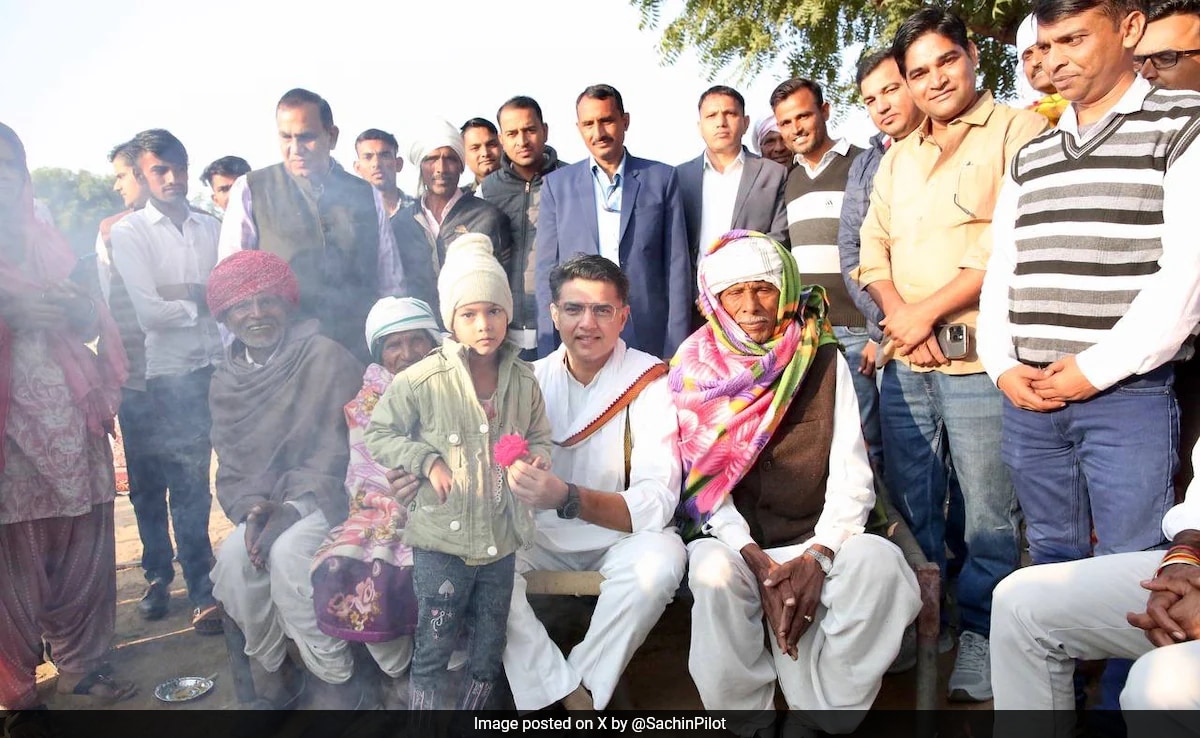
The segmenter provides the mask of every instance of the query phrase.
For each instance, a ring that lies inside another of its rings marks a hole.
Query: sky
[[[531,95],[540,102],[550,130],[549,142],[567,162],[587,155],[574,123],[574,98],[588,84],[606,82],[621,90],[631,121],[625,144],[633,154],[675,165],[698,155],[703,146],[696,127],[698,95],[711,84],[730,83],[744,94],[752,123],[768,113],[767,96],[784,75],[780,68],[746,82],[726,73],[710,80],[693,55],[664,67],[656,48],[660,30],[638,30],[639,12],[626,0],[522,0],[397,1],[363,0],[206,0],[187,4],[168,0],[0,0],[0,120],[16,129],[26,145],[31,169],[52,166],[108,173],[107,151],[143,128],[166,127],[182,140],[191,155],[191,195],[201,190],[198,178],[206,163],[226,154],[240,155],[257,168],[280,161],[274,126],[274,104],[286,89],[303,86],[326,97],[342,134],[333,156],[349,170],[354,159],[353,139],[370,126],[395,133],[406,159],[412,136],[431,118],[444,118],[457,126],[472,116],[494,119],[497,106],[515,94]],[[873,132],[864,114],[857,111],[840,117],[847,136],[860,145]],[[401,174],[401,187],[413,192],[417,167],[409,164]]]

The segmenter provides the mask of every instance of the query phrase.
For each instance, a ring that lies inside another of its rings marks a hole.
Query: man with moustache
[[[597,253],[621,267],[631,281],[629,301],[631,313],[622,335],[629,346],[658,357],[670,357],[689,332],[694,308],[694,288],[681,195],[674,167],[628,155],[624,142],[630,119],[619,92],[610,85],[600,84],[587,87],[576,99],[577,127],[591,156],[548,176],[543,189],[536,243],[536,275],[539,357],[551,354],[558,342],[550,311],[549,275],[555,265],[577,253]]]
[[[491,238],[496,259],[508,272],[510,259],[509,224],[503,213],[492,204],[458,187],[464,168],[463,137],[459,129],[444,120],[427,121],[419,132],[410,148],[410,159],[420,168],[420,182],[416,201],[396,214],[392,221],[394,236],[407,275],[414,275],[408,282],[408,296],[423,300],[432,307],[435,315],[440,315],[439,298],[436,285],[448,244],[465,233],[480,233]]]
[[[542,186],[545,176],[565,166],[553,148],[547,145],[549,126],[544,122],[540,105],[530,96],[515,96],[501,105],[497,113],[502,150],[499,168],[483,181],[478,194],[501,209],[508,219],[512,241],[512,255],[508,271],[511,289],[514,296],[514,314],[510,326],[510,332],[523,350],[522,358],[529,360],[536,358],[537,338],[536,270],[535,247]]]
[[[167,487],[170,491],[169,510],[181,565],[194,612],[193,625],[198,633],[220,633],[221,617],[209,577],[212,553],[208,532],[211,497],[209,479],[211,459],[209,387],[215,366],[221,361],[222,344],[216,325],[205,306],[205,284],[216,262],[220,222],[211,215],[191,209],[188,203],[188,156],[181,142],[166,130],[156,129],[140,132],[129,144],[136,161],[138,179],[149,195],[145,206],[112,227],[113,261],[145,336],[146,413],[137,419],[139,433],[144,433],[155,475],[151,485],[130,490],[143,547],[142,563],[149,586],[137,610],[144,619],[155,620],[166,616],[174,574],[172,545],[168,533]]]
[[[866,54],[858,64],[856,82],[869,116],[880,132],[871,138],[869,147],[855,158],[849,168],[838,228],[838,248],[842,275],[854,304],[866,319],[869,340],[863,349],[858,363],[852,367],[864,433],[872,466],[877,474],[883,473],[883,446],[879,421],[878,394],[875,380],[876,354],[884,338],[878,322],[884,317],[877,304],[850,276],[859,265],[860,230],[868,209],[875,176],[885,152],[896,142],[911,133],[921,122],[921,113],[916,107],[889,48]]]
[[[460,130],[463,137],[465,164],[474,176],[474,180],[465,187],[466,191],[477,194],[484,179],[490,174],[500,168],[501,147],[496,126],[484,118],[474,117],[465,122]]]
[[[386,211],[390,218],[394,218],[401,209],[412,204],[415,200],[397,186],[397,176],[404,166],[404,160],[399,154],[399,145],[393,135],[380,129],[371,128],[364,131],[356,138],[355,145],[356,158],[354,164],[355,172],[374,187],[381,197]]]
[[[290,264],[302,286],[301,317],[319,319],[321,333],[337,341],[364,362],[370,359],[359,334],[369,309],[380,296],[407,294],[405,265],[399,262],[383,197],[363,180],[346,172],[330,156],[339,136],[328,101],[307,89],[297,88],[286,92],[276,105],[276,122],[283,163],[251,172],[234,184],[222,226],[219,253],[222,259],[241,250],[259,249],[277,254]]]
[[[1002,397],[985,374],[974,347],[978,298],[990,250],[992,215],[997,192],[1011,157],[1048,124],[1040,114],[996,104],[989,92],[975,89],[978,54],[962,20],[942,8],[928,7],[913,14],[899,27],[892,54],[916,105],[927,118],[913,133],[894,145],[880,163],[861,236],[860,267],[855,277],[883,310],[884,360],[896,354],[900,359],[884,364],[881,394],[881,423],[888,487],[927,557],[945,568],[946,504],[952,467],[964,499],[967,554],[956,586],[963,630],[949,687],[951,700],[984,701],[991,698],[988,637],[992,589],[1020,563],[1013,488],[1000,457]],[[959,323],[970,343],[961,358],[947,359],[937,341],[938,326]]]

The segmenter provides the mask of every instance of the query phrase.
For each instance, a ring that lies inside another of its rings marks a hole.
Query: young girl
[[[407,469],[422,479],[404,534],[404,542],[413,548],[413,582],[419,610],[410,677],[410,710],[437,709],[448,658],[468,617],[472,625],[467,669],[470,681],[457,706],[461,710],[482,710],[501,671],[517,546],[533,541],[533,513],[512,495],[504,471],[494,459],[493,447],[502,436],[520,435],[528,445],[527,460],[549,459],[550,427],[532,367],[516,358],[520,348],[505,338],[513,303],[507,277],[493,255],[488,237],[470,233],[450,244],[438,281],[441,314],[452,336],[437,350],[396,377],[374,410],[364,437],[371,456],[384,467]]]

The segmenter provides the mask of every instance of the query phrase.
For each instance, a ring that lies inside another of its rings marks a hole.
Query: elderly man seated
[[[667,368],[659,359],[626,346],[620,335],[629,317],[629,280],[615,263],[597,255],[579,255],[556,266],[550,275],[551,316],[563,342],[555,352],[534,364],[553,432],[552,473],[520,461],[511,468],[513,494],[537,510],[535,545],[519,552],[504,655],[505,668],[518,711],[537,710],[560,700],[567,709],[605,708],[620,676],[675,593],[683,573],[686,550],[671,521],[678,502],[681,475],[675,414],[665,376]],[[586,637],[564,658],[529,605],[523,573],[533,570],[566,571],[599,570],[605,577]]]
[[[296,279],[286,261],[266,251],[241,251],[221,261],[209,277],[207,297],[210,312],[234,334],[225,361],[213,377],[210,394],[213,446],[218,456],[217,495],[222,508],[238,528],[221,544],[211,575],[216,596],[246,636],[246,653],[261,670],[255,677],[264,708],[291,706],[303,690],[302,674],[286,666],[285,637],[294,641],[305,665],[321,684],[313,704],[330,708],[355,708],[361,702],[361,691],[352,676],[352,657],[346,642],[318,630],[309,575],[313,556],[332,526],[347,517],[347,496],[343,488],[350,451],[343,409],[361,387],[362,367],[344,346],[317,334],[317,320],[291,323],[300,298]]]
[[[694,596],[689,668],[707,710],[757,711],[758,717],[731,728],[740,735],[769,728],[777,679],[790,709],[804,712],[788,722],[803,731],[851,732],[859,723],[878,692],[884,672],[898,653],[903,632],[920,608],[918,585],[899,550],[885,539],[863,533],[875,496],[850,372],[825,317],[826,300],[820,286],[801,286],[797,265],[788,250],[761,233],[733,230],[709,247],[698,264],[700,307],[708,322],[683,343],[673,360],[669,380],[677,405],[685,481],[682,509],[688,522],[689,585]],[[763,618],[769,629],[770,648],[763,643]]]

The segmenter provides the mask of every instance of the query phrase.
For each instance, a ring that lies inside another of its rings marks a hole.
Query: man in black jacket
[[[544,176],[562,167],[553,148],[547,146],[548,126],[543,120],[540,105],[528,96],[516,96],[504,103],[497,113],[502,151],[500,168],[486,177],[480,188],[480,196],[499,207],[507,217],[512,237],[512,253],[510,262],[506,267],[515,301],[510,330],[523,349],[522,358],[535,359],[537,321],[534,247],[541,187]]]
[[[509,221],[497,207],[459,188],[459,181],[464,169],[464,150],[462,134],[458,128],[443,120],[437,121],[415,139],[410,151],[410,160],[420,167],[420,181],[417,201],[394,216],[391,222],[402,263],[427,259],[432,263],[434,279],[409,284],[406,296],[421,298],[434,308],[434,315],[439,314],[436,281],[448,244],[464,233],[478,233],[488,236],[493,243],[495,257],[508,272],[509,266]]]

